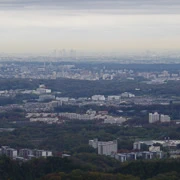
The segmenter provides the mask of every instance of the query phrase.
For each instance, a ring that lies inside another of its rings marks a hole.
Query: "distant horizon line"
[[[4,56],[5,55],[10,56],[15,55],[22,56],[26,55],[33,56],[40,56],[57,57],[63,57],[67,56],[68,58],[68,54],[66,55],[54,54],[52,53],[56,53],[53,51],[57,51],[57,53],[64,51],[64,53],[70,53],[72,50],[74,54],[75,53],[76,56],[96,56],[102,55],[109,56],[116,55],[114,56],[131,55],[138,55],[149,54],[149,55],[154,53],[155,54],[165,54],[176,53],[180,53],[180,49],[163,49],[159,50],[151,49],[143,50],[135,51],[137,50],[117,51],[90,51],[86,50],[86,51],[74,49],[75,48],[69,49],[65,49],[65,48],[63,49],[55,49],[51,51],[45,52],[0,52],[0,56]]]

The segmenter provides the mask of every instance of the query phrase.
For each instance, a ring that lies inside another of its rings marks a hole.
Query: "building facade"
[[[95,140],[89,140],[89,145],[94,148],[97,149],[98,149],[98,154],[100,155],[104,155],[109,156],[113,153],[117,153],[118,146],[117,141],[118,140],[104,142],[102,141],[98,141],[98,139],[93,139]]]

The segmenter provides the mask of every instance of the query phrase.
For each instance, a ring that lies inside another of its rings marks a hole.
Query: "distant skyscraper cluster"
[[[53,49],[52,56],[53,57],[62,58],[67,57],[71,57],[72,58],[76,57],[76,50],[72,49],[68,50],[64,49],[60,49],[60,50],[55,49],[54,51]]]

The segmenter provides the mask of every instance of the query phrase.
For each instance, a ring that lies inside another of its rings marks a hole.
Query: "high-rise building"
[[[170,122],[171,118],[170,120],[170,116],[162,114],[158,114],[156,111],[153,115],[153,113],[149,113],[149,123],[162,122],[162,123],[165,122]]]
[[[157,112],[153,113],[155,114],[149,113],[149,123],[154,123],[159,121],[160,120],[160,116]]]
[[[117,140],[104,142],[102,141],[98,141],[98,139],[93,139],[95,140],[89,140],[89,145],[96,149],[98,149],[98,154],[102,155],[106,155],[106,156],[110,155],[114,153],[117,153],[118,143],[117,145]]]
[[[98,142],[98,154],[103,155],[111,155],[113,153],[117,153],[117,140],[113,140],[115,141],[102,142]]]
[[[112,154],[113,153],[117,153],[117,140],[113,140],[115,141],[101,142],[99,142],[98,145],[98,154],[105,155],[107,156]]]

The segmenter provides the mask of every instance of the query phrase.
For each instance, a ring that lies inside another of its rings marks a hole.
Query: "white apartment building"
[[[69,101],[69,97],[56,97],[56,100],[63,102],[68,102]]]
[[[20,149],[19,152],[19,156],[24,158],[28,158],[28,156],[33,155],[33,151],[30,149]]]
[[[41,157],[45,157],[52,156],[52,152],[51,151],[39,150],[34,150],[33,154],[36,158]]]
[[[89,145],[94,148],[97,149],[98,149],[98,154],[102,155],[106,155],[107,156],[112,154],[113,153],[117,153],[118,143],[117,145],[117,140],[105,142],[101,141],[98,141],[98,139],[93,139],[95,140],[89,140]]]
[[[46,157],[46,151],[42,150],[34,150],[33,155],[38,158],[39,157]]]
[[[127,92],[125,92],[121,94],[121,97],[126,98],[130,98],[135,97],[135,95],[131,93]]]
[[[102,142],[98,142],[98,154],[102,155],[106,155],[107,156],[112,154],[113,153],[117,153],[117,147],[118,149],[117,144],[117,140],[113,140],[115,141]]]
[[[153,115],[153,113],[149,113],[149,123],[154,123],[159,121],[160,120],[160,116],[156,111]]]
[[[90,98],[94,101],[105,101],[105,96],[103,95],[94,95]]]
[[[170,116],[161,114],[160,117],[160,122],[163,122],[161,123],[166,122],[170,122],[171,121]]]
[[[95,115],[93,114],[88,115],[90,114],[84,114],[70,113],[64,112],[66,113],[59,113],[59,116],[65,118],[70,119],[85,120],[90,120],[95,119]]]
[[[12,148],[8,148],[6,151],[6,155],[11,158],[13,158],[17,157],[17,150]]]
[[[162,123],[165,122],[170,122],[171,121],[170,116],[162,114],[158,114],[156,111],[153,115],[153,113],[149,113],[149,123],[162,122]]]
[[[46,155],[47,157],[52,156],[52,152],[50,151],[46,151]]]
[[[45,117],[41,118],[30,118],[30,122],[42,122],[50,124],[54,123],[58,123],[57,122],[59,119],[56,117],[53,118],[49,117],[43,118]]]
[[[115,159],[121,161],[119,162],[123,162],[127,161],[127,157],[126,154],[121,154],[119,153],[115,155]]]
[[[120,124],[126,121],[127,121],[127,119],[123,117],[116,117],[116,118],[111,116],[107,116],[107,117],[104,121],[104,123],[115,124]]]
[[[17,157],[17,150],[12,148],[10,148],[7,146],[2,146],[1,149],[1,153],[11,158],[13,158]]]

